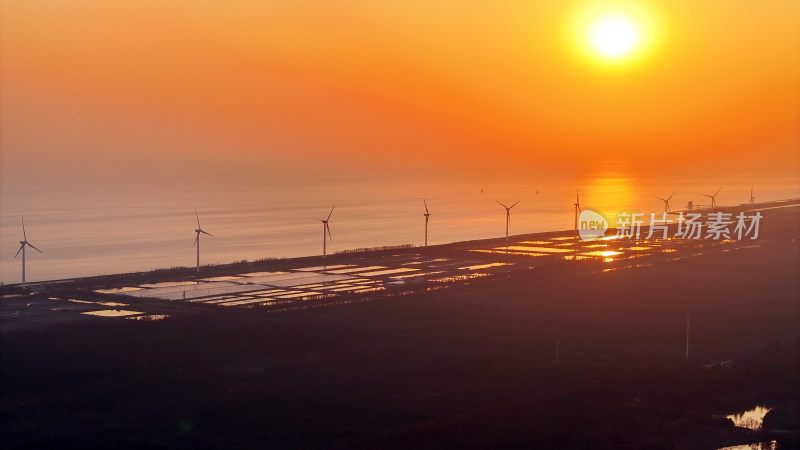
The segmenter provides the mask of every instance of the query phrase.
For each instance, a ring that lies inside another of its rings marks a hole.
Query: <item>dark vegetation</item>
[[[335,252],[335,254],[342,254],[359,253],[392,250],[411,249],[415,247],[413,244],[401,244],[399,245],[392,245],[373,247],[368,247],[352,249],[348,249],[342,250]]]

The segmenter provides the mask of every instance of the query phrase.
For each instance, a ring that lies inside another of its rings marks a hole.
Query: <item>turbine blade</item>
[[[40,252],[40,253],[44,253],[44,252],[37,248],[33,245],[29,243],[27,243],[27,245],[36,250]]]
[[[331,233],[330,228],[327,222],[325,224],[325,228],[328,234],[330,240],[332,241],[332,237]]]
[[[425,200],[424,198],[423,200],[425,208],[426,214],[429,214],[429,212],[426,201]]]
[[[509,209],[513,208],[515,206],[522,201],[520,200],[519,200],[516,202],[507,209]]]
[[[721,187],[715,192],[714,197],[721,191]]]
[[[200,232],[209,236],[212,236],[213,238],[213,235],[203,230],[200,230]]]
[[[334,205],[331,210],[326,220],[326,221],[329,220],[335,207],[335,205]]]
[[[199,220],[199,216],[195,207],[196,218],[198,226],[198,229],[202,228],[201,227]]]
[[[500,200],[496,200],[497,204],[498,203],[505,208],[508,209],[508,207],[504,204],[501,202],[498,201]]]
[[[196,238],[193,243],[193,247],[196,246],[199,240],[199,232],[196,237]]]
[[[667,198],[666,202],[667,201],[669,201],[674,195],[675,191]]]
[[[667,199],[659,198],[661,197],[655,197],[658,199],[665,202],[667,201]]]
[[[24,248],[24,244],[22,244],[18,250],[18,251],[15,255],[15,259],[18,255],[22,250]]]
[[[25,228],[24,221],[24,217],[22,217],[22,222],[23,232],[24,240],[27,241],[26,233]]]

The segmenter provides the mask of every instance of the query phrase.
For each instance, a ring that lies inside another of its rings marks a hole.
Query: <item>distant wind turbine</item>
[[[424,204],[425,208],[425,215],[424,213],[425,221],[425,247],[429,246],[428,245],[428,223],[430,215],[425,199],[423,199]]]
[[[750,204],[751,206],[755,204],[754,203],[755,198],[753,194],[753,185],[751,185],[750,198]]]
[[[18,251],[15,255],[15,259],[22,251],[22,285],[24,290],[26,287],[26,277],[25,279],[26,271],[26,256],[25,247],[28,246],[42,253],[45,253],[37,248],[32,244],[27,241],[26,233],[25,229],[24,220],[24,216],[22,219],[23,235],[23,239],[20,243],[20,247]]]
[[[669,204],[669,200],[673,197],[675,192],[673,192],[668,198],[664,199],[665,198],[655,197],[658,199],[663,201],[665,205],[665,212],[669,212],[670,210]]]
[[[203,230],[202,229],[199,220],[199,216],[195,208],[197,223],[197,229],[195,229],[196,234],[196,238],[194,242],[193,246],[196,246],[197,259],[196,266],[196,270],[198,274],[200,271],[200,233],[205,234],[209,236],[213,236],[213,235]]]
[[[576,190],[576,201],[574,204],[575,210],[575,214],[574,221],[575,231],[578,231],[578,218],[581,210],[579,200],[579,192],[580,191]]]
[[[520,202],[521,200],[515,203],[510,206],[507,206],[497,200],[495,201],[505,208],[506,212],[506,241],[508,241],[509,232],[510,220],[510,210]]]
[[[323,258],[327,257],[326,256],[326,250],[327,238],[330,238],[332,241],[332,238],[329,226],[329,221],[333,211],[336,205],[333,206],[327,218],[323,220],[321,218],[320,220],[323,224]],[[327,237],[326,235],[327,232]]]
[[[714,195],[702,194],[701,195],[708,197],[711,199],[711,208],[713,208],[717,207],[717,205],[715,199],[715,198],[720,191],[721,191],[721,186],[715,193]]]

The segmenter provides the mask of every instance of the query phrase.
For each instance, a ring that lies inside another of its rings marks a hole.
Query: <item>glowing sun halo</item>
[[[642,38],[642,31],[640,25],[632,18],[626,15],[618,13],[607,13],[592,20],[588,28],[586,38],[592,50],[601,57],[613,60],[623,58],[634,52],[640,45]]]

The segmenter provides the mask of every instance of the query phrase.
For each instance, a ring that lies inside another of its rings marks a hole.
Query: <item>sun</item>
[[[652,61],[662,50],[667,38],[667,21],[663,13],[652,4],[638,0],[586,0],[577,2],[565,10],[565,41],[568,51],[579,60],[596,69],[617,73],[622,71],[640,68]]]
[[[642,30],[640,25],[630,16],[620,13],[607,13],[597,17],[590,22],[586,35],[590,47],[599,57],[615,60],[627,57],[634,53],[641,44],[642,40]]]

